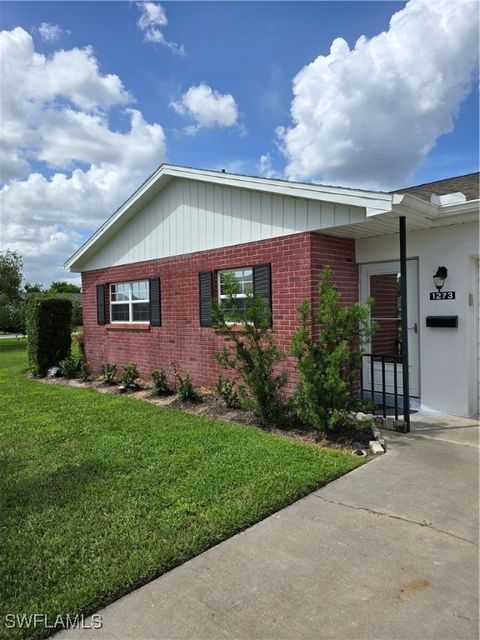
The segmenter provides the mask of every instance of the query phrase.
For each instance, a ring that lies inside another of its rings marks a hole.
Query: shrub
[[[164,369],[160,369],[152,372],[151,374],[154,384],[154,390],[157,395],[168,395],[172,393],[172,390],[169,384],[167,375]]]
[[[82,358],[81,361],[80,371],[79,374],[80,378],[84,381],[88,381],[92,375],[92,371],[85,358]]]
[[[274,334],[270,326],[271,315],[267,303],[263,297],[253,293],[247,293],[245,311],[239,313],[234,326],[229,321],[229,309],[235,308],[235,286],[229,288],[225,306],[214,300],[212,312],[214,326],[225,334],[230,344],[216,354],[217,361],[223,366],[237,372],[244,384],[245,391],[249,393],[242,402],[250,408],[265,426],[278,425],[285,417],[285,406],[282,396],[287,380],[285,372],[276,372],[275,368],[284,360],[285,356],[274,343]]]
[[[370,300],[363,304],[341,305],[341,296],[332,281],[333,273],[329,267],[321,272],[318,288],[319,297],[316,317],[319,327],[317,332],[313,331],[311,307],[306,300],[299,309],[299,326],[292,337],[291,352],[297,359],[297,367],[299,374],[299,382],[293,398],[293,404],[299,418],[306,424],[315,428],[339,431],[349,420],[349,413],[359,408],[359,402],[353,395],[354,382],[358,379],[362,362],[362,344],[372,335],[373,327],[369,320]]]
[[[125,387],[133,389],[138,387],[137,381],[139,377],[139,372],[136,363],[127,363],[123,365],[123,374],[121,380]]]
[[[73,379],[79,377],[82,365],[82,359],[73,355],[71,355],[66,358],[62,360],[59,364],[61,375],[66,378]]]
[[[183,376],[176,374],[179,381],[178,391],[180,398],[184,401],[188,401],[193,402],[198,401],[199,397],[193,386],[193,382],[191,377],[189,373],[187,373]]]
[[[240,408],[242,405],[239,393],[235,390],[236,384],[233,380],[220,376],[216,386],[216,390],[218,394],[229,408]]]
[[[44,376],[47,372],[48,368],[59,363],[70,355],[71,345],[71,337],[70,328],[72,308],[71,301],[66,299],[46,298],[37,298],[28,302],[26,315],[27,321],[28,349],[28,358],[34,374]]]
[[[117,383],[115,379],[117,370],[117,365],[114,363],[108,363],[106,362],[101,364],[102,370],[102,378],[105,384],[112,385]]]

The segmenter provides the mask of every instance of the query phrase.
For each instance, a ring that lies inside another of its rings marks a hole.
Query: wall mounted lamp
[[[434,284],[438,291],[441,291],[444,285],[444,283],[448,275],[448,271],[446,267],[444,266],[439,266],[436,272],[433,277]]]

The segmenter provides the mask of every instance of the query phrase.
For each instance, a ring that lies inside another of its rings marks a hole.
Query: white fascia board
[[[478,213],[480,206],[480,199],[471,200],[459,203],[455,203],[446,205],[442,205],[439,209],[438,217],[441,218],[445,216],[456,215],[460,215],[474,212]]]
[[[64,264],[66,270],[72,271],[81,267],[81,263],[112,235],[149,200],[156,195],[171,178],[181,178],[258,191],[306,199],[323,201],[364,208],[369,216],[387,212],[392,210],[392,194],[344,188],[253,177],[163,164],[130,196]]]

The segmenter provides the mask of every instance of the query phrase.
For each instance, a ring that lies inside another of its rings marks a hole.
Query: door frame
[[[415,357],[410,347],[411,343],[411,339],[409,339],[409,365],[411,372],[415,366],[416,368],[417,389],[414,389],[415,394],[412,393],[412,384],[410,384],[410,398],[414,400],[414,404],[418,406],[421,396],[421,326],[420,322],[419,261],[418,257],[412,257],[407,259],[407,270],[410,263],[416,263],[415,271],[416,283],[412,283],[410,278],[407,282],[407,294],[415,296],[416,311],[416,321],[418,329],[417,334],[418,349]],[[359,299],[362,303],[369,296],[370,288],[367,272],[368,267],[385,266],[385,273],[389,273],[388,268],[391,264],[400,267],[400,260],[398,259],[386,259],[359,263]],[[411,290],[416,286],[416,292]],[[407,304],[407,314],[410,310]],[[412,374],[410,374],[410,380],[412,380]],[[400,273],[400,268],[396,270]],[[399,382],[401,381],[401,376]]]

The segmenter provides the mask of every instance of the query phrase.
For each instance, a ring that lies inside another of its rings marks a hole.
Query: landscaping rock
[[[382,454],[386,452],[385,451],[381,444],[376,440],[373,440],[368,443],[372,452],[376,455]]]

